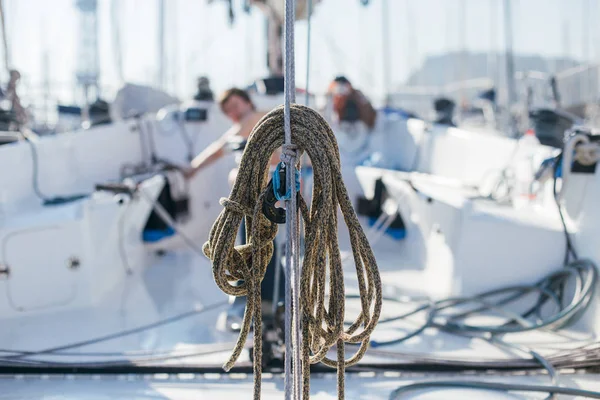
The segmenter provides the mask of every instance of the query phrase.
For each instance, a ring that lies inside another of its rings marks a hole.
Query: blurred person
[[[208,101],[212,102],[214,99],[213,92],[210,86],[210,80],[206,77],[203,76],[198,78],[197,83],[197,91],[194,97],[194,100],[199,101]]]
[[[246,91],[238,88],[231,88],[221,95],[218,102],[223,113],[233,122],[233,126],[192,160],[190,169],[185,174],[190,180],[198,173],[227,154],[231,143],[238,143],[236,151],[242,150],[251,132],[255,126],[267,112],[257,111],[255,105]],[[273,255],[268,266],[265,276],[262,282],[262,299],[264,312],[270,312],[274,296],[275,282],[275,271],[278,266],[277,257],[277,246],[275,242]],[[241,326],[247,297],[236,297],[227,314],[226,324],[229,329],[238,330]],[[285,282],[282,269],[279,285],[279,301],[282,301],[285,293]],[[275,152],[271,159],[271,169],[279,163],[279,153]],[[233,184],[237,175],[237,168],[232,170],[229,176],[230,183]],[[244,219],[242,225],[240,235],[243,244],[246,240]]]
[[[456,106],[453,100],[445,97],[441,97],[434,100],[434,108],[435,114],[434,123],[439,124],[455,127],[456,125],[454,122],[454,114]]]
[[[19,125],[23,125],[27,123],[27,114],[24,108],[21,104],[20,99],[17,92],[17,85],[20,80],[21,76],[18,70],[10,70],[10,77],[5,94],[5,98],[10,101],[11,107],[11,111],[14,112],[16,120]]]
[[[328,95],[332,96],[334,116],[338,123],[346,122],[353,123],[362,122],[371,131],[375,126],[377,113],[370,102],[360,90],[355,89],[346,77],[342,76],[338,76],[330,84],[328,90]]]
[[[238,88],[231,88],[223,93],[218,100],[219,105],[222,111],[233,123],[232,127],[228,130],[218,139],[210,145],[192,160],[191,167],[186,173],[188,178],[192,178],[199,172],[215,162],[227,154],[228,145],[233,141],[240,141],[247,140],[253,128],[266,113],[262,111],[257,111],[255,106],[247,92]],[[272,165],[276,165],[279,160],[274,156],[272,160]],[[238,170],[233,170],[234,174]]]

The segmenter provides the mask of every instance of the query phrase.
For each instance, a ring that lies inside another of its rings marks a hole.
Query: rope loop
[[[281,153],[280,160],[287,165],[294,165],[294,164],[299,157],[298,145],[294,144],[284,144],[282,147],[282,151]]]
[[[304,225],[305,248],[300,277],[300,304],[302,339],[301,343],[302,399],[308,400],[310,390],[310,365],[319,362],[338,369],[338,399],[344,398],[344,368],[358,362],[366,352],[370,338],[380,316],[382,304],[381,280],[375,258],[353,208],[342,178],[339,151],[334,133],[322,116],[308,107],[292,104],[290,110],[290,119],[293,145],[283,146],[281,161],[291,166],[305,151],[311,160],[313,168],[313,188],[310,209],[300,194],[297,198]],[[252,323],[254,324],[254,400],[260,399],[262,354],[262,317],[260,285],[273,252],[273,240],[279,228],[262,214],[262,204],[268,190],[269,164],[273,152],[283,145],[284,108],[280,106],[263,117],[252,131],[242,156],[238,174],[229,197],[220,201],[224,208],[213,225],[208,241],[203,247],[205,255],[212,260],[213,275],[216,283],[225,293],[238,296],[247,296],[247,303],[239,338],[230,358],[224,366],[227,371],[232,367],[244,348]],[[344,271],[338,243],[338,208],[348,229],[361,301],[360,313],[351,325],[345,329],[345,292]],[[241,220],[245,215],[246,222],[247,245],[234,246]],[[348,342],[360,344],[356,353],[345,359],[345,346]],[[337,360],[328,359],[327,355],[335,347],[337,354]]]
[[[224,197],[220,199],[219,204],[225,208],[233,213],[240,214],[244,216],[252,216],[253,212],[251,208],[244,206],[241,204]]]

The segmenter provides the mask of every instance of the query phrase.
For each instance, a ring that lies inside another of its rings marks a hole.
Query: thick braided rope
[[[305,248],[301,280],[303,399],[308,399],[310,387],[310,365],[320,362],[338,369],[338,399],[344,398],[344,369],[358,362],[367,350],[370,336],[380,316],[382,301],[380,276],[373,253],[354,211],[342,180],[339,152],[333,131],[318,113],[307,107],[294,104],[291,108],[293,142],[300,153],[306,151],[312,162],[314,177],[312,203],[309,210],[303,199],[299,197],[299,205],[304,222]],[[211,229],[209,240],[203,247],[204,254],[212,260],[214,280],[226,294],[248,297],[240,336],[231,356],[224,366],[227,371],[232,367],[242,351],[250,330],[250,323],[254,320],[254,399],[260,399],[262,341],[260,284],[273,251],[272,241],[278,228],[261,214],[261,204],[264,197],[269,163],[272,153],[283,144],[283,106],[264,116],[251,133],[242,158],[238,174],[229,198],[220,200],[224,208]],[[351,326],[344,331],[345,301],[343,270],[337,236],[338,216],[338,204],[349,231],[361,300],[361,312]],[[245,215],[247,226],[247,245],[235,246],[236,234]],[[344,343],[360,344],[356,354],[345,360]],[[327,353],[337,345],[337,360],[328,358]],[[241,279],[245,282],[240,287],[232,284]]]

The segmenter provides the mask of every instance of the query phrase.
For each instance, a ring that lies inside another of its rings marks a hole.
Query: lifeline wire
[[[496,382],[468,381],[431,381],[412,384],[401,387],[392,392],[389,400],[395,400],[400,399],[402,395],[408,392],[421,389],[440,388],[462,388],[501,391],[536,392],[560,394],[590,398],[596,399],[600,399],[600,392],[597,392],[574,388],[570,388],[550,385],[548,386],[540,385],[508,384]]]
[[[292,195],[286,202],[286,268],[287,272],[286,277],[285,342],[285,400],[300,400],[300,388],[302,383],[301,354],[301,334],[299,308],[299,276],[300,272],[299,259],[299,243],[298,214],[295,193],[292,189]],[[296,0],[285,0],[285,19],[284,30],[285,42],[284,65],[285,82],[284,91],[284,133],[285,139],[280,160],[286,164],[286,180],[287,188],[294,188],[297,155],[296,148],[292,140],[290,113],[290,105],[295,102],[295,75],[294,32]]]
[[[300,152],[306,151],[313,164],[314,182],[310,211],[302,197],[298,195],[299,206],[304,222],[305,250],[301,278],[302,354],[302,395],[305,400],[309,398],[310,382],[310,364],[323,363],[338,370],[338,398],[343,399],[344,373],[346,367],[356,364],[365,353],[381,312],[382,300],[381,280],[373,253],[356,215],[342,180],[339,151],[333,132],[324,119],[315,111],[302,105],[292,104],[290,110],[291,135]],[[262,203],[266,193],[269,161],[272,153],[283,144],[282,129],[284,122],[284,109],[280,106],[262,118],[251,133],[241,161],[239,172],[229,197],[220,200],[224,208],[211,229],[209,240],[203,247],[204,254],[212,260],[213,275],[218,286],[227,294],[234,296],[247,296],[247,302],[238,342],[224,368],[228,370],[233,367],[243,348],[254,319],[254,399],[260,399],[262,351],[261,299],[261,283],[273,251],[273,239],[277,232],[277,226],[262,215]],[[338,242],[338,206],[347,225],[355,263],[361,303],[361,312],[348,328],[344,330],[345,300],[343,268]],[[247,245],[235,246],[237,231],[244,215],[246,218]],[[346,360],[344,351],[345,343],[361,344],[356,353]],[[327,358],[328,351],[337,347],[337,361]]]
[[[19,359],[32,356],[51,354],[62,351],[91,345],[123,337],[152,329],[214,310],[219,308],[228,304],[227,300],[189,311],[167,318],[148,324],[134,328],[113,333],[99,337],[82,341],[36,351],[27,351],[13,350],[15,354],[0,358],[0,361]]]

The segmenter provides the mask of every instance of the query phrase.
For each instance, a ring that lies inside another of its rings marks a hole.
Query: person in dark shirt
[[[10,79],[6,89],[5,96],[11,103],[11,109],[14,113],[17,121],[19,125],[25,125],[27,122],[27,114],[24,107],[21,104],[19,96],[17,92],[17,85],[22,75],[16,70],[10,70]]]
[[[210,83],[208,77],[200,77],[197,81],[197,91],[194,97],[194,100],[199,101],[213,101],[214,99],[213,93],[210,87]]]
[[[332,97],[333,103],[333,108],[336,118],[340,122],[355,122],[362,121],[370,131],[375,127],[377,113],[365,95],[359,90],[355,89],[346,77],[342,76],[337,76],[329,86],[328,93]]]

